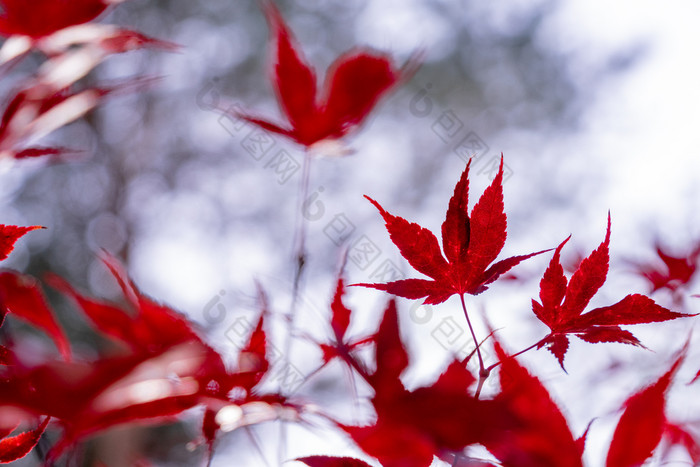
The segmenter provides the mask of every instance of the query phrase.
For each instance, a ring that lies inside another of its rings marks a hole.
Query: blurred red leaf
[[[650,293],[665,289],[676,295],[689,286],[697,270],[698,262],[700,259],[700,245],[696,245],[691,251],[679,256],[671,255],[667,248],[663,247],[658,240],[655,245],[655,252],[658,257],[658,261],[651,263],[633,263],[637,274],[643,277],[649,282],[650,288]]]
[[[606,467],[632,467],[640,465],[653,454],[662,437],[666,423],[665,410],[666,394],[676,372],[684,360],[687,350],[687,343],[677,357],[669,370],[654,383],[629,397],[623,405],[624,411],[615,430],[608,453],[606,463]]]
[[[499,172],[472,210],[471,219],[468,213],[468,189],[469,163],[456,186],[442,228],[443,249],[447,258],[443,257],[436,237],[429,231],[400,217],[389,214],[375,201],[367,197],[381,213],[393,242],[399,249],[403,257],[419,272],[432,278],[432,280],[416,279],[401,280],[383,284],[353,284],[386,291],[392,294],[411,299],[425,298],[424,304],[439,304],[454,294],[480,294],[493,282],[520,262],[545,251],[519,256],[511,257],[492,264],[504,246],[506,238],[506,216],[504,211],[502,182],[503,176],[503,157]]]
[[[271,1],[265,1],[265,12],[275,46],[272,80],[281,109],[290,124],[286,127],[246,114],[236,115],[272,132],[282,134],[307,147],[324,140],[340,139],[364,120],[380,98],[409,74],[408,68],[416,66],[411,62],[402,69],[396,69],[387,54],[365,49],[352,50],[342,55],[330,66],[320,96],[317,90],[317,80],[315,72],[308,64],[300,48],[276,7]]]

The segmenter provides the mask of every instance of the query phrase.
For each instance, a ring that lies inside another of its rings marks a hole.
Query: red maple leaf
[[[6,225],[0,224],[0,261],[6,259],[12,251],[17,240],[27,233],[31,231],[45,228],[41,226],[22,226]]]
[[[350,363],[351,354],[356,348],[369,343],[373,340],[374,336],[358,339],[350,339],[345,335],[349,326],[352,312],[343,302],[343,297],[345,293],[345,281],[340,274],[337,279],[335,292],[330,306],[331,310],[331,325],[333,336],[333,340],[331,344],[318,344],[323,353],[323,357],[324,365],[335,358],[339,358]]]
[[[657,304],[651,298],[638,294],[630,294],[615,304],[594,309],[584,314],[584,310],[590,301],[604,283],[607,277],[609,263],[610,215],[605,239],[596,250],[583,260],[568,283],[560,262],[560,252],[568,238],[558,246],[540,283],[540,302],[532,300],[533,310],[537,318],[549,327],[551,331],[539,344],[539,348],[546,345],[564,369],[564,358],[569,346],[569,333],[589,343],[613,342],[637,345],[642,345],[633,334],[620,328],[620,325],[630,325],[665,321],[686,316],[694,316],[671,311]]]
[[[561,411],[552,399],[547,390],[538,378],[532,375],[512,357],[506,354],[497,341],[494,348],[501,363],[500,376],[501,392],[495,397],[495,401],[503,405],[511,417],[503,428],[493,432],[491,437],[483,445],[506,467],[581,467],[585,436],[578,439],[574,438]]]
[[[697,270],[698,262],[700,259],[700,244],[684,255],[677,256],[671,255],[666,248],[657,240],[655,250],[659,260],[655,263],[634,263],[637,274],[643,277],[649,282],[650,288],[650,293],[663,289],[668,289],[677,299],[679,292],[688,287],[694,276]]]
[[[685,358],[688,345],[686,344],[674,361],[670,369],[653,384],[641,390],[628,398],[623,405],[624,411],[615,430],[608,453],[606,463],[606,467],[632,467],[641,465],[651,456],[661,440],[667,427],[665,409],[667,392],[673,380],[675,374]]]
[[[94,19],[107,9],[111,1],[103,0],[1,0],[0,5],[0,35],[8,36],[13,35],[22,35],[37,39],[51,34],[67,27],[88,22]]]
[[[342,138],[353,128],[361,124],[380,98],[399,82],[409,75],[409,68],[415,68],[415,59],[401,69],[396,69],[388,55],[365,49],[351,50],[342,55],[330,66],[320,96],[317,90],[317,78],[314,70],[308,64],[296,41],[273,2],[267,1],[265,5],[266,16],[276,48],[273,63],[272,82],[282,111],[288,119],[289,125],[283,126],[243,113],[236,115],[269,131],[283,135],[306,147],[325,140],[336,140]]]
[[[478,400],[469,393],[469,387],[476,380],[460,361],[453,361],[432,385],[408,391],[399,378],[409,363],[409,358],[400,337],[395,304],[392,300],[386,310],[375,339],[376,371],[363,376],[376,392],[371,401],[377,414],[376,422],[367,426],[341,426],[355,441],[363,451],[379,460],[384,467],[427,467],[432,463],[434,456],[452,452],[461,452],[466,446],[483,441],[487,434],[497,426],[503,426],[503,418],[507,416],[500,408],[500,404],[490,400]]]
[[[399,249],[402,255],[418,272],[428,276],[433,280],[417,279],[406,279],[383,284],[353,284],[386,291],[392,294],[411,299],[425,298],[424,304],[440,304],[452,295],[479,294],[486,290],[488,286],[521,261],[544,252],[511,257],[492,264],[504,246],[506,238],[506,216],[504,211],[502,182],[503,178],[503,156],[499,172],[474,207],[470,217],[468,213],[468,190],[470,161],[456,186],[448,207],[445,220],[442,226],[442,248],[445,254],[443,258],[438,241],[431,231],[400,217],[389,214],[375,201],[367,197],[381,213],[392,241]]]

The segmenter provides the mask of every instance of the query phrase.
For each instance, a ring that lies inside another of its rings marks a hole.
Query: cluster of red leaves
[[[147,37],[138,32],[107,25],[87,23],[102,13],[113,1],[89,0],[45,0],[29,2],[22,0],[6,0],[0,3],[0,35],[8,36],[0,50],[0,77],[5,73],[34,47],[48,56],[34,77],[26,78],[8,98],[0,123],[0,156],[19,159],[42,156],[56,156],[75,151],[69,148],[35,146],[36,142],[53,131],[83,116],[107,97],[117,92],[131,91],[143,88],[150,80],[134,78],[115,84],[77,88],[76,83],[110,55],[146,47],[158,48],[164,50],[177,50],[176,44]]]
[[[372,402],[376,418],[370,425],[354,426],[338,423],[364,452],[376,459],[385,467],[427,467],[438,457],[459,466],[496,467],[491,461],[470,459],[462,454],[465,448],[478,444],[486,448],[498,461],[498,465],[509,467],[581,467],[587,432],[578,437],[574,436],[564,415],[540,380],[504,351],[501,343],[496,340],[493,346],[500,365],[500,390],[489,399],[480,399],[473,394],[473,386],[477,379],[465,368],[465,362],[452,361],[432,385],[411,390],[406,389],[400,378],[409,365],[409,357],[400,335],[395,302],[390,300],[378,329],[369,342],[374,345],[374,371],[368,371],[369,366],[340,339],[333,347],[349,367],[354,369],[373,390]],[[666,418],[665,411],[668,390],[688,350],[687,343],[674,359],[670,369],[655,382],[629,397],[622,405],[622,412],[609,448],[605,465],[609,467],[630,467],[640,465],[651,456],[665,437],[668,447],[677,446],[685,450],[694,462],[700,461],[700,444],[686,427],[671,422]],[[317,455],[296,459],[312,467],[347,467],[370,466],[366,462],[355,458]],[[343,282],[339,279],[331,310],[331,322],[349,322],[350,310],[342,304]]]
[[[14,436],[9,436],[19,425],[18,421],[6,415],[0,407],[0,463],[8,463],[23,457],[37,444],[49,421],[49,416],[34,430],[24,432]],[[24,227],[5,225],[0,225],[0,261],[5,260],[12,251],[17,240],[28,232],[41,228],[40,226]],[[0,287],[0,328],[8,312],[12,312],[21,318],[41,326],[42,319],[47,317],[41,314],[43,310],[25,309],[16,310],[6,305],[7,298],[4,292],[6,288],[4,273],[0,281],[4,282]],[[6,347],[0,344],[0,365],[7,365],[12,359],[12,352]],[[57,345],[64,350],[63,344],[66,342],[63,334],[58,334]],[[48,318],[49,328],[53,330],[55,322],[50,314]]]
[[[157,423],[171,420],[185,410],[200,405],[206,406],[202,432],[211,448],[221,423],[217,414],[231,412],[233,408],[242,411],[237,419],[225,418],[226,431],[251,423],[245,419],[245,408],[255,403],[259,412],[261,406],[267,407],[270,419],[276,419],[281,407],[293,412],[297,409],[279,395],[261,393],[257,387],[269,368],[265,333],[263,326],[264,310],[248,342],[240,351],[238,368],[227,369],[221,356],[201,339],[191,323],[182,315],[142,294],[128,278],[117,261],[108,256],[103,259],[121,287],[127,308],[84,296],[58,276],[51,276],[48,283],[74,300],[95,330],[115,343],[119,349],[112,354],[90,361],[72,360],[67,340],[47,306],[37,282],[29,277],[11,271],[3,272],[0,278],[0,301],[4,313],[11,312],[47,332],[54,339],[64,359],[39,362],[29,362],[11,348],[3,348],[3,366],[0,370],[0,427],[11,432],[20,421],[45,416],[58,421],[63,428],[63,436],[48,454],[49,461],[57,459],[66,449],[86,437],[119,424],[141,422]],[[47,418],[34,437],[25,436],[23,456],[36,442],[48,422]],[[2,458],[10,458],[10,444],[18,439],[14,436],[0,452]]]

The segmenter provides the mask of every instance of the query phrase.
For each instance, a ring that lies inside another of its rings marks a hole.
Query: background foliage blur
[[[691,34],[681,7],[667,18],[655,15],[650,4],[623,3],[612,11],[600,5],[557,1],[480,3],[461,0],[339,1],[298,0],[277,2],[319,76],[341,52],[361,44],[392,52],[400,63],[417,50],[424,50],[424,63],[411,81],[388,97],[351,141],[353,156],[317,160],[313,170],[310,230],[306,306],[324,314],[342,251],[364,235],[382,252],[371,268],[348,262],[347,274],[352,283],[368,280],[383,260],[404,267],[363,194],[372,195],[391,211],[436,229],[468,151],[474,151],[478,176],[471,191],[477,194],[488,182],[489,162],[503,151],[511,174],[505,186],[510,236],[503,255],[553,247],[572,232],[580,252],[587,253],[603,239],[606,210],[613,209],[613,258],[650,252],[650,240],[659,232],[682,246],[698,234],[697,223],[689,217],[697,197],[695,170],[678,168],[672,157],[692,147],[685,124],[657,125],[643,116],[658,111],[674,121],[686,122],[672,110],[699,96],[687,86],[694,73],[662,90],[653,83],[678,75],[677,62],[660,63],[681,45],[680,34]],[[131,0],[110,11],[108,21],[183,45],[182,53],[140,51],[112,57],[87,79],[101,82],[138,74],[162,75],[162,81],[150,91],[111,98],[87,117],[49,137],[59,144],[84,150],[68,163],[23,162],[11,171],[0,169],[0,205],[3,223],[47,225],[48,230],[27,237],[5,265],[39,276],[52,270],[99,297],[119,296],[95,254],[103,248],[123,258],[142,289],[188,314],[210,331],[215,345],[226,346],[223,330],[228,322],[208,323],[203,312],[213,299],[223,304],[228,317],[256,308],[254,279],[270,291],[280,312],[287,304],[291,275],[292,230],[300,172],[292,169],[303,160],[299,149],[277,138],[256,143],[254,130],[212,110],[215,105],[239,106],[280,120],[269,78],[268,28],[256,1]],[[514,341],[530,345],[537,326],[525,317],[533,286],[519,300],[501,298],[500,287],[483,300],[507,304],[509,311],[492,318],[497,324],[520,323],[524,330]],[[67,306],[60,317],[73,337],[88,343],[92,336]],[[368,330],[375,327],[383,296],[364,292]],[[167,450],[162,441],[151,446],[153,453],[176,463],[179,439],[174,435]],[[30,59],[1,82],[3,95],[33,67]],[[519,268],[524,277],[541,275],[542,261]],[[644,91],[641,110],[629,101],[631,90]],[[429,361],[441,349],[433,343],[432,353],[415,358]],[[282,165],[276,159],[282,150],[293,159]],[[412,333],[417,341],[435,327]],[[560,378],[553,358],[546,365]],[[680,192],[684,197],[664,210]],[[670,35],[670,24],[682,32]]]

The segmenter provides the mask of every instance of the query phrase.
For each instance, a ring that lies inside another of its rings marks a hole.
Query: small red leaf
[[[599,308],[583,313],[592,298],[605,282],[608,270],[609,256],[608,252],[611,229],[610,214],[608,214],[608,221],[605,239],[587,258],[583,259],[568,284],[560,262],[560,251],[569,238],[558,246],[540,283],[540,299],[542,304],[533,299],[532,304],[534,315],[551,329],[550,335],[543,341],[557,358],[562,368],[565,355],[568,348],[568,339],[562,336],[573,334],[585,341],[592,343],[614,342],[642,346],[639,341],[631,332],[621,329],[619,325],[631,325],[665,321],[695,315],[673,312],[657,304],[650,298],[637,294],[628,295],[616,304]]]

